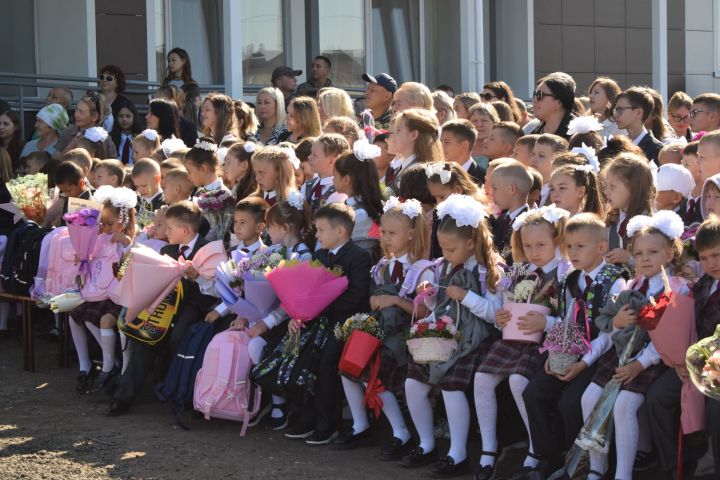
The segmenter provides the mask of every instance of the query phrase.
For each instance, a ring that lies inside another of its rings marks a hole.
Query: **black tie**
[[[391,280],[395,285],[402,284],[404,280],[404,271],[403,264],[399,261],[396,260],[394,264],[393,268],[391,272]]]
[[[187,245],[182,245],[179,250],[179,255],[187,260],[186,253],[189,248],[189,246]]]
[[[130,146],[131,142],[129,136],[126,136],[125,139],[123,146],[121,155],[121,159],[122,163],[126,165],[129,163],[130,155]]]
[[[647,279],[645,279],[638,290],[641,294],[646,295],[648,291],[649,287],[649,280]]]
[[[583,291],[583,301],[586,301],[587,299],[588,294],[590,290],[591,285],[593,281],[591,277],[589,275],[585,275],[585,281],[586,285],[584,290]]]
[[[336,258],[336,254],[332,252],[329,252],[329,263],[333,266]]]

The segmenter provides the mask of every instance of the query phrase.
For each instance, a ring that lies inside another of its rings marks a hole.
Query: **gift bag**
[[[355,378],[359,378],[362,373],[379,350],[382,342],[376,337],[360,330],[354,330],[345,343],[338,367],[339,371]]]

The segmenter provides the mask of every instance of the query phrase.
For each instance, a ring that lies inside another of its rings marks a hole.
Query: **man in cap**
[[[373,76],[368,73],[363,73],[362,78],[368,83],[366,92],[365,105],[371,112],[374,119],[374,125],[376,129],[383,130],[388,130],[391,114],[391,105],[393,96],[397,89],[397,83],[393,77],[386,73],[380,73]]]
[[[288,66],[281,66],[274,69],[272,73],[271,80],[272,86],[282,91],[285,101],[286,109],[295,94],[297,86],[297,81],[296,77],[302,75],[302,70],[295,70]]]

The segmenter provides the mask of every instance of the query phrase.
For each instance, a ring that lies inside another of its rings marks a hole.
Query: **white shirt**
[[[401,171],[411,164],[416,158],[415,153],[405,158],[403,158],[397,155],[395,157],[391,162],[390,165],[393,169],[397,169],[399,167]]]
[[[218,178],[213,182],[203,187],[203,190],[208,192],[218,190],[222,188],[223,184],[222,180]]]
[[[546,205],[550,192],[550,188],[549,184],[544,184],[541,188],[541,194],[540,203],[539,207]]]
[[[179,254],[183,256],[185,258],[190,255],[194,248],[199,236],[197,233],[188,244],[182,244],[180,245],[178,250]],[[185,254],[180,253],[183,251],[183,247],[187,247],[187,249],[185,249]]]
[[[329,188],[333,185],[334,181],[334,176],[329,176],[322,178],[317,177],[313,180],[315,180],[310,188],[312,190],[317,184],[319,180],[321,187],[321,196],[325,194]],[[304,197],[306,196],[307,187],[308,183],[304,183],[301,187],[301,192]]]
[[[131,146],[132,141],[134,137],[130,134],[121,133],[120,138],[120,143],[118,147],[118,160],[122,160],[122,152],[124,147],[127,142],[129,151],[128,149],[129,154],[128,159],[128,165],[133,165],[134,161],[133,156],[133,152]]]
[[[149,197],[143,196],[142,199],[147,202],[149,203],[153,203],[151,202],[160,195],[162,194],[162,190],[160,188],[156,193]]]
[[[266,201],[272,199],[276,197],[277,195],[275,190],[271,191],[263,191],[263,196]]]
[[[516,209],[511,212],[508,212],[508,215],[511,220],[511,223],[524,210],[529,208],[527,204]]]
[[[633,140],[633,144],[638,145],[648,133],[646,128],[644,126],[640,134],[634,139]]]
[[[475,162],[471,156],[462,166],[463,169],[467,172]]]
[[[338,246],[328,251],[334,255],[338,255],[337,254],[339,251],[347,242],[344,242]]]
[[[461,302],[461,304],[470,310],[474,315],[490,324],[494,324],[495,320],[495,312],[502,307],[502,295],[499,288],[495,293],[491,292],[483,285],[484,292],[481,295],[475,292],[469,290]],[[476,266],[479,273],[481,277],[486,271],[485,267],[478,264],[477,259],[472,255],[463,265],[467,270],[472,271]]]

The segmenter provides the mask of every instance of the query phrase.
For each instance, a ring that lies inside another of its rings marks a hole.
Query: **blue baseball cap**
[[[367,82],[376,84],[384,88],[390,92],[394,94],[398,88],[396,80],[393,77],[386,73],[380,73],[374,76],[370,75],[370,74],[366,72],[362,74],[362,79]]]

